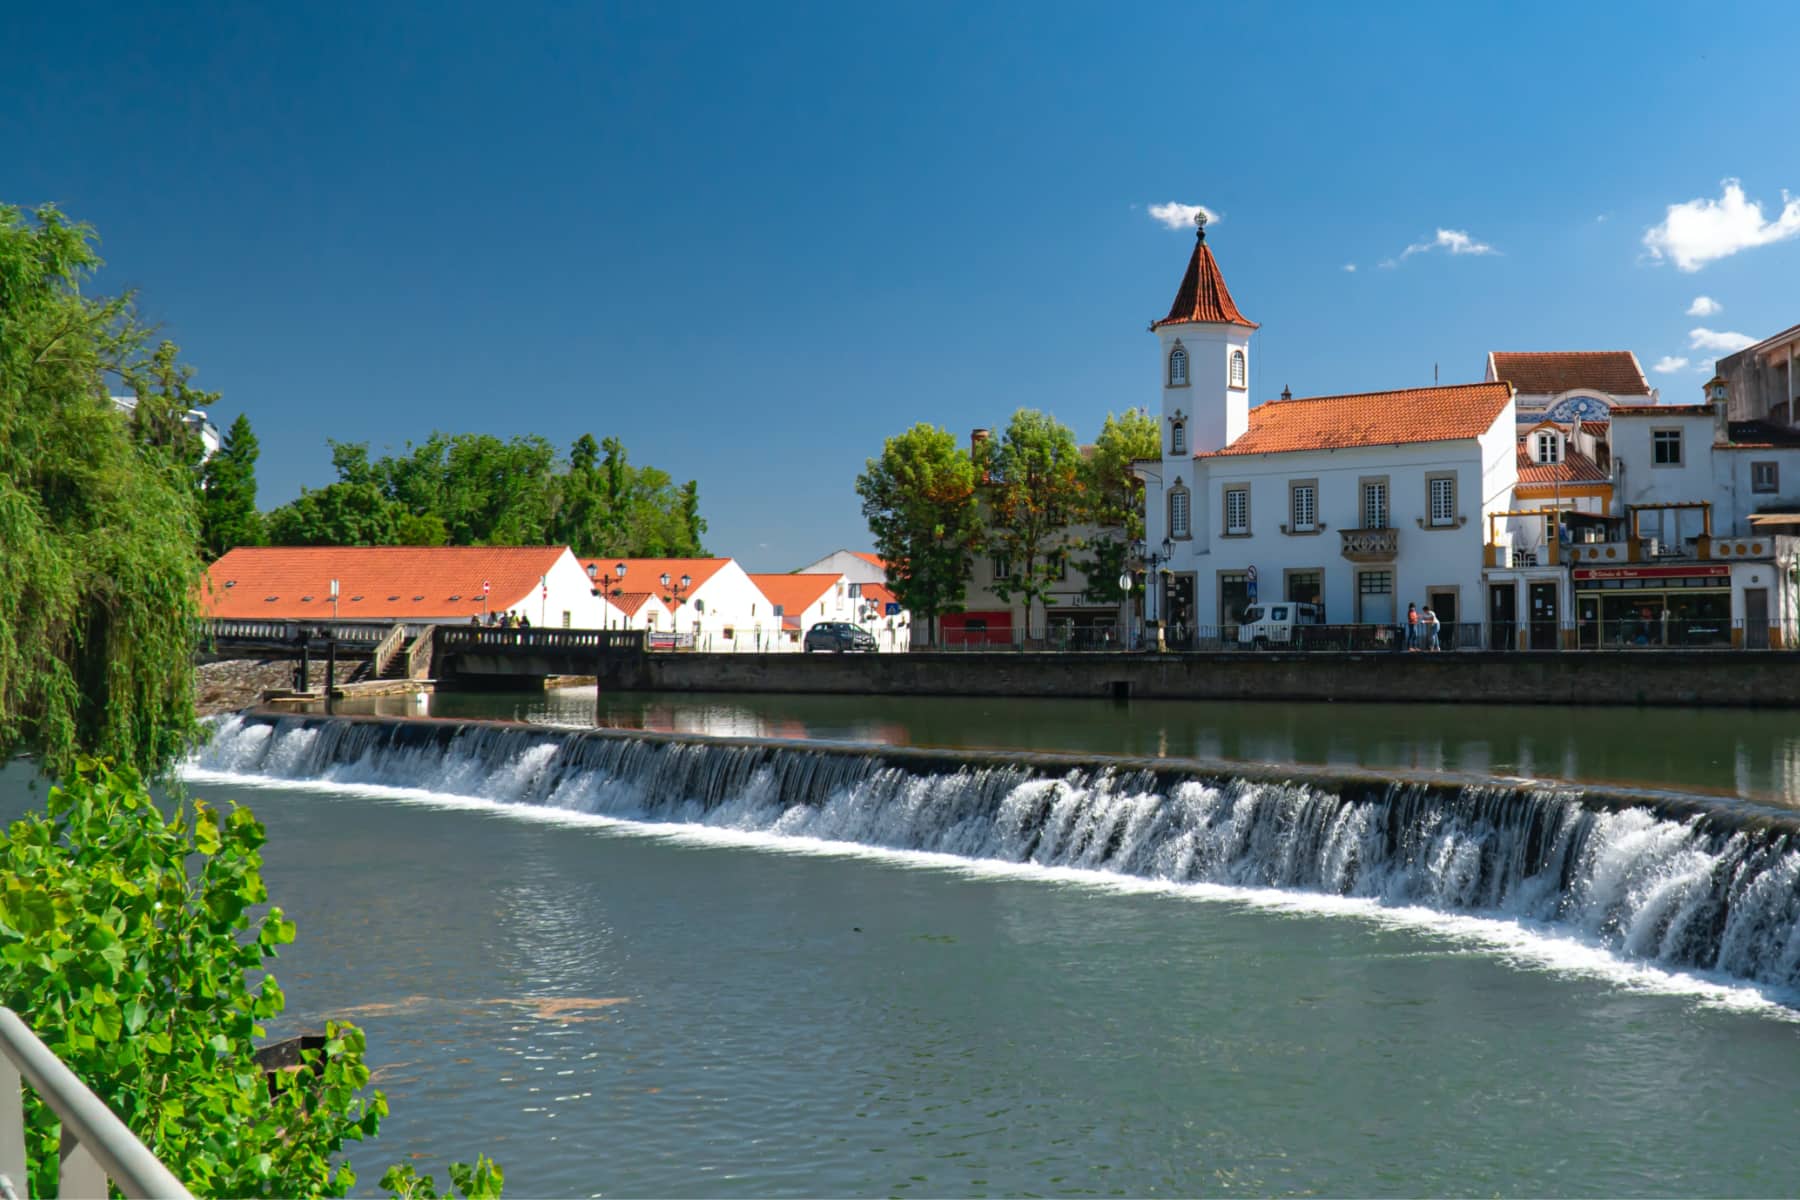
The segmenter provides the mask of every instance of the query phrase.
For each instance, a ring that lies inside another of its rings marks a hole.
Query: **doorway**
[[[1457,649],[1462,644],[1458,634],[1459,608],[1459,591],[1454,588],[1427,588],[1426,603],[1438,620],[1440,628],[1440,645],[1445,649]]]
[[[1559,585],[1554,582],[1534,582],[1529,584],[1529,647],[1534,650],[1552,650],[1558,648],[1558,597]]]
[[[1768,588],[1747,588],[1744,592],[1744,611],[1745,615],[1743,643],[1748,649],[1767,649],[1770,645],[1768,621]]]
[[[1495,650],[1509,650],[1517,647],[1516,630],[1516,586],[1511,582],[1490,584],[1489,623],[1489,647]]]

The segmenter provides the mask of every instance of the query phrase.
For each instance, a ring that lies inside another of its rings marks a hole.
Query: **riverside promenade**
[[[1057,652],[923,652],[871,655],[791,655],[657,653],[603,656],[596,674],[602,691],[734,692],[1209,700],[1695,706],[1800,708],[1800,651],[1664,650],[1649,651],[1465,651],[1437,654],[1326,652],[1228,652],[1165,654],[1092,654]]]

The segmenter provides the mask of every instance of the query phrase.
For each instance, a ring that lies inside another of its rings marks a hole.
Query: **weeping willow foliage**
[[[92,230],[46,207],[31,213],[0,204],[0,758],[23,751],[37,752],[50,772],[60,775],[82,754],[108,756],[154,774],[166,769],[196,736],[192,665],[200,578],[193,448],[156,430],[180,427],[168,417],[179,402],[139,387],[141,413],[129,422],[110,404],[109,378],[137,388],[146,371],[169,370],[172,346],[146,355],[148,333],[135,319],[130,298],[89,299],[79,286],[99,264]]]

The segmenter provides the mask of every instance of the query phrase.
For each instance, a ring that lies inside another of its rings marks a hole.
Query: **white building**
[[[1205,238],[1203,224],[1169,315],[1151,325],[1157,337],[1164,445],[1161,460],[1136,465],[1146,484],[1147,542],[1171,550],[1147,596],[1147,616],[1162,621],[1175,645],[1229,633],[1253,599],[1322,602],[1328,623],[1384,623],[1404,620],[1408,603],[1435,608],[1444,623],[1479,619],[1484,543],[1489,516],[1506,510],[1517,478],[1516,414],[1511,387],[1497,382],[1303,399],[1287,396],[1251,408],[1248,395],[1250,340],[1257,326],[1238,311]]]
[[[605,599],[596,595],[582,566],[567,547],[243,547],[232,549],[211,565],[202,602],[208,616],[224,619],[268,619],[422,625],[447,623],[465,624],[508,612],[523,615],[534,626],[595,629],[618,625],[618,616]]]
[[[852,600],[850,620],[874,634],[883,651],[910,649],[912,622],[910,613],[902,608],[887,581],[887,563],[876,554],[841,549],[794,571],[798,575],[820,574],[841,576],[846,583],[848,597]]]
[[[750,652],[771,649],[780,628],[764,596],[736,561],[728,558],[582,559],[595,593],[613,598],[627,613],[624,625],[691,640],[696,649],[718,652]]]

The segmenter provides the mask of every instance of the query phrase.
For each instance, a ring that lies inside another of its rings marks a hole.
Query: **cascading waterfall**
[[[510,725],[244,714],[225,718],[192,766],[205,772],[419,789],[511,805],[537,805],[647,822],[685,823],[1006,862],[1089,869],[1159,881],[1300,890],[1525,920],[1572,929],[1626,957],[1671,968],[1713,971],[1786,990],[1800,988],[1800,821],[1722,803],[1449,780],[1385,780],[1372,775],[1228,768],[1145,760],[1067,760],[1006,754],[703,739],[615,731],[557,732]]]

